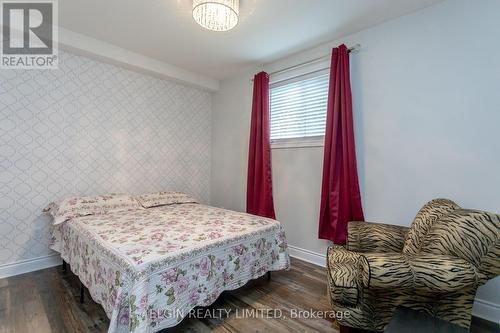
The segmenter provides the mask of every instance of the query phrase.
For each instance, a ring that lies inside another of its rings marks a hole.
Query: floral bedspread
[[[177,325],[196,306],[206,306],[214,302],[222,291],[235,289],[269,271],[286,269],[290,266],[285,235],[282,225],[274,220],[198,204],[176,204],[167,206],[75,218],[53,228],[51,248],[61,253],[62,258],[71,265],[71,269],[88,289],[93,299],[102,305],[111,322],[108,333],[123,332],[154,332]]]

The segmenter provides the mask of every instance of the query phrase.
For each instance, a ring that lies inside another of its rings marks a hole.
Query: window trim
[[[324,140],[325,136],[323,135],[321,136],[312,136],[306,137],[288,138],[271,140],[270,145],[271,149],[286,149],[301,148],[324,147]]]
[[[272,78],[270,78],[270,83],[269,87],[270,89],[275,88],[281,87],[281,86],[301,81],[313,78],[324,75],[329,75],[329,67],[325,68],[321,68],[310,71],[304,73],[292,75],[286,78],[282,78],[277,80],[272,80]]]

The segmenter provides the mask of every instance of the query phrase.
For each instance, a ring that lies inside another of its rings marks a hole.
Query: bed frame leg
[[[83,304],[84,302],[84,297],[85,287],[81,281],[80,284],[80,303]]]
[[[62,267],[62,269],[65,273],[67,270],[67,263],[63,260]]]
[[[267,276],[267,280],[270,281],[271,279],[271,271],[268,271]]]

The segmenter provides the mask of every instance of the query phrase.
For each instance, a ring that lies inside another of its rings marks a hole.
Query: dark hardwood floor
[[[334,332],[339,330],[332,319],[290,318],[294,311],[301,310],[330,311],[326,295],[325,270],[319,267],[293,258],[291,271],[273,272],[271,282],[264,277],[251,281],[245,286],[237,290],[223,293],[211,307],[199,309],[202,313],[210,315],[203,319],[187,318],[180,324],[174,328],[162,331],[162,333],[179,332]],[[41,333],[106,332],[109,322],[102,308],[86,294],[85,304],[79,304],[79,279],[69,271],[63,272],[61,267],[56,267],[0,280],[0,333],[21,333],[36,332]],[[471,331],[475,333],[483,332],[488,333],[499,332],[498,326],[474,317]],[[242,318],[246,310],[258,309],[259,318]],[[222,318],[210,318],[212,313],[222,314]],[[227,317],[222,309],[231,312]],[[264,312],[273,309],[278,312]]]

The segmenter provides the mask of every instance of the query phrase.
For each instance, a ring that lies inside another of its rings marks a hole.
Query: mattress
[[[88,289],[92,298],[103,307],[110,320],[109,333],[122,332],[154,332],[177,325],[195,306],[207,306],[214,302],[222,291],[239,288],[252,279],[258,278],[268,271],[287,269],[290,265],[284,229],[281,224],[274,220],[199,204],[175,204],[160,207],[79,217],[53,228],[51,248],[59,252],[64,260],[70,264],[71,269]]]

